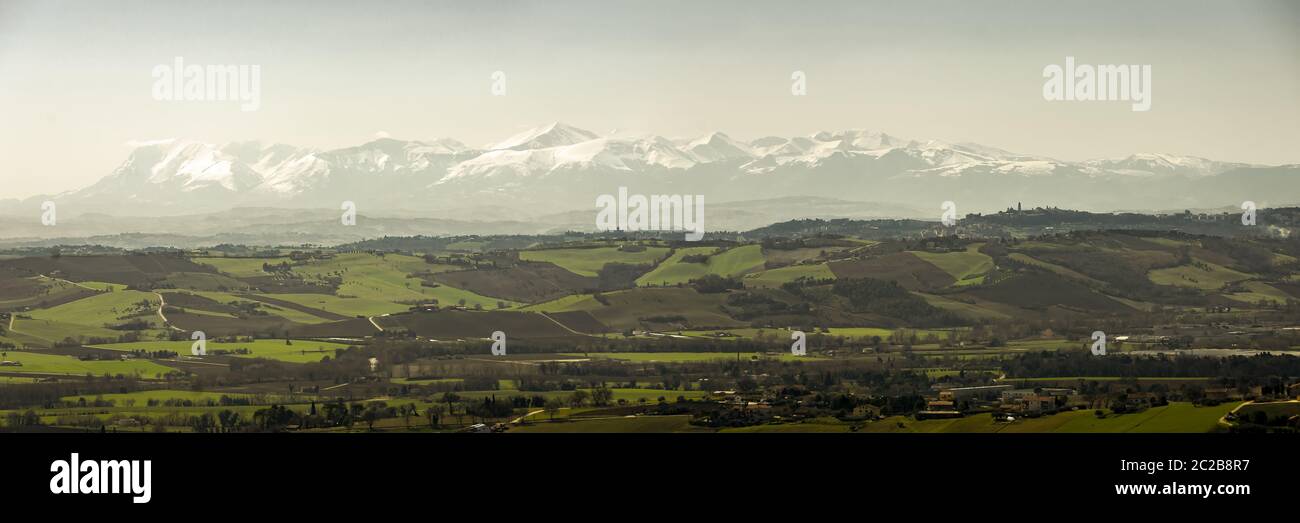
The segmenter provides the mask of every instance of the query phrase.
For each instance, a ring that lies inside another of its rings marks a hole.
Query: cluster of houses
[[[1224,322],[1208,322],[1210,323],[1161,325],[1140,332],[1118,335],[1111,338],[1116,349],[1130,343],[1138,348],[1188,349],[1193,348],[1248,348],[1261,339],[1281,337],[1294,337],[1300,334],[1300,327],[1292,327],[1277,325],[1236,325]],[[1229,306],[1213,305],[1205,308],[1206,312],[1230,312],[1233,308]]]
[[[1072,388],[1016,388],[1011,385],[988,385],[982,386],[941,388],[935,398],[928,400],[926,410],[917,413],[917,419],[953,418],[975,413],[995,413],[1008,417],[1020,416],[1033,417],[1087,406],[1087,401]]]

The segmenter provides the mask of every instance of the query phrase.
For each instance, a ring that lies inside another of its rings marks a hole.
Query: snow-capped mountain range
[[[1268,167],[1162,154],[1136,154],[1123,159],[1068,162],[969,143],[914,140],[873,131],[851,130],[792,137],[767,137],[745,142],[718,131],[696,138],[606,136],[554,122],[478,149],[454,140],[410,141],[382,138],[355,147],[327,150],[246,142],[217,145],[187,140],[163,140],[138,144],[123,163],[94,185],[56,195],[0,201],[0,209],[8,214],[27,213],[47,199],[57,202],[61,215],[96,213],[121,216],[170,216],[220,211],[240,207],[313,208],[338,209],[343,201],[353,201],[361,214],[488,221],[523,220],[570,211],[593,209],[594,197],[628,187],[632,193],[704,195],[711,204],[801,196],[884,203],[920,210],[922,218],[938,212],[940,202],[954,200],[962,213],[1001,209],[1020,203],[1090,210],[1232,206],[1244,201],[1300,202],[1300,166]]]

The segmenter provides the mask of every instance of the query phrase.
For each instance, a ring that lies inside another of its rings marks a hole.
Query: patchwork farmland
[[[1186,432],[1290,429],[1294,415],[1287,402],[1299,389],[1279,376],[1298,376],[1297,246],[1291,242],[1113,231],[1015,238],[904,237],[888,239],[818,234],[684,242],[654,238],[512,239],[513,248],[492,248],[494,239],[441,240],[391,239],[399,248],[356,247],[10,256],[0,260],[0,405],[4,431],[47,426],[71,430],[198,432],[266,431],[759,432]],[[1109,335],[1107,357],[1091,356],[1092,331]],[[269,421],[268,409],[284,409],[280,421]]]

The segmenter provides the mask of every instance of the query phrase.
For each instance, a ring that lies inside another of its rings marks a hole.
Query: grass
[[[937,329],[892,329],[873,327],[830,327],[826,333],[810,331],[806,332],[810,337],[816,335],[837,336],[864,341],[868,341],[873,337],[878,336],[887,343],[895,332],[902,331],[907,337],[914,333],[920,340],[924,340],[928,335],[933,334],[939,338],[944,339],[949,337],[949,330]],[[719,340],[738,339],[759,339],[765,341],[783,341],[790,340],[791,330],[783,328],[734,328],[732,329],[704,330],[695,330],[681,331],[685,335]],[[724,332],[733,336],[720,338],[714,335],[719,332]]]
[[[581,294],[574,294],[548,301],[517,308],[522,311],[542,312],[559,312],[596,309],[601,306],[591,295]]]
[[[45,277],[33,277],[7,282],[6,291],[0,294],[0,310],[21,310],[25,307],[42,308],[49,304],[66,302],[90,295],[98,288],[91,286],[83,286],[64,280]]]
[[[231,356],[249,358],[264,358],[294,363],[318,362],[325,356],[335,357],[335,351],[347,348],[347,344],[309,340],[293,340],[291,345],[286,345],[283,339],[261,339],[250,342],[228,342],[206,341],[207,354],[213,354],[215,350],[249,349],[252,354],[228,354]],[[193,341],[182,340],[180,341],[163,341],[120,343],[91,346],[97,348],[121,351],[143,350],[147,351],[168,350],[183,354],[190,354]]]
[[[1206,262],[1197,262],[1203,266],[1186,265],[1150,271],[1147,276],[1153,283],[1164,285],[1195,288],[1205,290],[1217,290],[1232,282],[1250,279],[1251,275],[1243,273],[1218,265]]]
[[[93,374],[97,376],[106,374],[115,375],[137,375],[149,378],[173,372],[174,369],[146,360],[133,359],[124,361],[118,360],[83,361],[71,356],[31,352],[8,351],[7,360],[21,362],[22,367],[4,367],[0,369],[8,373],[56,374],[73,375]]]
[[[78,282],[79,286],[96,290],[105,291],[123,291],[127,289],[127,285],[112,283],[88,281]]]
[[[187,416],[198,416],[206,413],[215,416],[221,411],[228,410],[238,413],[243,418],[247,420],[252,418],[256,411],[268,408],[268,405],[232,405],[226,406],[216,405],[212,406],[202,405],[187,407],[148,406],[146,402],[137,402],[132,406],[59,408],[55,409],[35,409],[45,425],[57,425],[59,416],[90,415],[105,421],[114,416],[155,418],[173,414]],[[309,404],[302,403],[298,404],[281,405],[298,412],[303,413],[309,410]],[[125,431],[134,431],[151,430],[153,427],[119,428],[114,430]],[[168,427],[168,432],[190,432],[189,427]],[[0,418],[10,412],[20,412],[25,409],[10,411],[0,410]],[[94,398],[87,397],[88,402]]]
[[[968,246],[965,252],[934,253],[925,251],[909,251],[915,256],[937,267],[952,276],[956,281],[955,285],[961,286],[982,283],[984,274],[993,269],[993,258],[978,252],[983,243],[976,243]]]
[[[422,258],[396,254],[377,255],[368,253],[346,253],[327,260],[317,260],[305,265],[294,267],[293,271],[309,280],[323,281],[334,278],[342,279],[335,293],[337,298],[357,301],[333,303],[337,308],[320,307],[320,305],[295,301],[311,295],[275,295],[279,298],[345,315],[374,315],[404,311],[410,306],[402,303],[436,301],[444,305],[459,304],[463,299],[466,306],[480,305],[494,310],[500,301],[513,306],[514,302],[487,297],[445,285],[426,287],[421,285],[421,280],[413,275],[423,272],[435,272],[446,267],[426,263]],[[282,298],[285,296],[294,296],[296,299]]]
[[[709,255],[717,249],[710,247],[697,247],[678,249],[672,257],[662,263],[651,272],[637,279],[637,285],[643,286],[654,285],[673,285],[690,281],[708,274],[730,277],[737,277],[762,268],[765,262],[760,245],[747,245],[733,248],[717,254],[710,255],[705,263],[692,263],[681,261],[686,255]]]
[[[49,347],[53,345],[52,341],[32,335],[26,334],[20,332],[5,330],[0,337],[0,342],[10,344],[16,347]]]
[[[306,293],[308,294],[275,294],[270,296],[273,298],[305,306],[351,317],[360,316],[372,316],[407,311],[410,306],[379,299],[352,297],[342,297],[331,295]]]
[[[443,384],[460,383],[464,381],[464,378],[446,378],[424,379],[402,378],[390,378],[390,382],[401,385],[426,385]]]
[[[261,304],[260,310],[296,323],[313,324],[329,322],[330,319],[320,317],[301,311],[264,302],[257,300],[255,296],[237,296],[233,294],[208,291],[188,291],[197,295],[208,298],[223,304],[229,304],[233,302],[252,302]],[[201,312],[193,308],[187,308],[187,312]],[[271,295],[272,299],[280,295]],[[164,298],[169,294],[164,292]]]
[[[1234,300],[1250,304],[1256,304],[1262,301],[1269,301],[1284,304],[1293,299],[1290,295],[1262,282],[1252,281],[1242,284],[1248,291],[1228,294],[1224,296]]]
[[[840,433],[849,432],[850,424],[831,418],[817,418],[796,423],[782,423],[755,425],[744,427],[725,428],[718,431],[724,433]]]
[[[1097,381],[1101,382],[1114,381],[1118,381],[1128,379],[1133,379],[1139,382],[1162,381],[1208,381],[1216,378],[1208,377],[1145,377],[1129,378],[1114,376],[1069,376],[1065,377],[1044,377],[1022,378],[1009,378],[1005,381],[1014,382],[1050,382],[1077,381],[1081,380],[1086,381]]]
[[[801,278],[822,279],[835,279],[834,274],[826,264],[807,264],[778,268],[747,275],[743,282],[748,287],[760,287],[765,288],[778,287],[785,283]]]
[[[911,334],[915,334],[919,340],[923,340],[932,334],[940,339],[944,339],[950,336],[949,331],[936,329],[891,329],[868,327],[855,327],[841,328],[833,327],[828,329],[831,336],[843,336],[847,338],[860,339],[870,339],[878,335],[883,340],[888,341],[895,332],[902,331],[904,335],[910,337]]]
[[[795,361],[803,359],[817,359],[815,355],[802,356],[802,357],[787,353],[775,354],[770,355],[763,353],[743,352],[739,353],[733,352],[628,352],[626,353],[599,353],[577,354],[563,354],[567,356],[614,359],[618,360],[636,362],[665,362],[672,363],[720,360],[735,360],[738,356],[742,360],[747,361],[756,356],[763,359],[770,358],[777,358],[784,361]]]
[[[583,420],[579,418],[571,418],[567,421],[553,422],[536,422],[528,425],[512,426],[508,432],[513,433],[658,433],[687,432],[695,429],[689,423],[691,417],[687,415],[672,415],[670,416],[644,416],[603,418]]]
[[[965,318],[976,321],[983,320],[1000,320],[1011,319],[1011,315],[979,305],[967,303],[941,296],[917,292],[913,293],[921,297],[928,303],[933,306],[953,313]]]
[[[36,382],[39,378],[29,377],[0,376],[0,385],[32,383]]]
[[[1010,341],[1006,343],[1006,348],[1025,349],[1033,351],[1050,351],[1073,348],[1080,348],[1088,343],[1081,341],[1071,341],[1061,338],[1055,338],[1051,339],[1019,340]]]
[[[862,432],[878,432],[965,433],[980,432],[1035,433],[1052,432],[1075,433],[1202,433],[1216,430],[1218,419],[1234,408],[1238,404],[1225,404],[1213,407],[1196,407],[1191,404],[1176,402],[1164,407],[1154,407],[1141,412],[1120,415],[1108,413],[1105,418],[1097,418],[1092,410],[1069,411],[1035,418],[1022,418],[1012,423],[995,423],[989,415],[983,414],[951,419],[918,421],[897,416],[866,424],[862,428]]]
[[[656,403],[659,397],[663,397],[669,402],[675,402],[679,395],[692,400],[705,398],[709,392],[698,390],[676,390],[629,388],[611,388],[613,402],[623,400],[631,404],[637,404],[643,399],[648,403]],[[462,399],[473,400],[494,396],[499,400],[511,397],[525,397],[542,396],[548,401],[567,399],[573,395],[573,391],[531,391],[509,390],[491,390],[487,391],[464,391],[456,392]],[[589,392],[593,389],[582,389]]]
[[[96,400],[114,401],[117,406],[125,406],[128,401],[134,401],[136,406],[146,406],[150,400],[155,400],[160,402],[168,400],[186,400],[198,403],[205,403],[209,400],[219,401],[222,396],[243,398],[255,396],[254,394],[244,393],[218,392],[183,390],[165,390],[157,390],[139,391],[127,393],[115,393],[95,395],[75,395],[62,397],[62,401],[68,401],[75,402],[83,398],[90,402]]]
[[[14,326],[15,334],[31,336],[51,344],[70,338],[80,341],[88,338],[95,337],[116,339],[124,331],[117,331],[97,326],[85,325],[42,319],[14,319]]]
[[[1176,248],[1187,247],[1194,247],[1199,245],[1195,242],[1193,242],[1168,238],[1152,237],[1141,238],[1144,241],[1157,244],[1166,247]]]
[[[668,249],[663,247],[645,247],[644,251],[634,252],[623,251],[616,247],[598,247],[594,248],[581,248],[526,250],[519,252],[520,259],[526,261],[550,262],[576,274],[593,277],[598,276],[598,271],[608,263],[620,263],[634,265],[649,265],[655,263],[667,254]]]
[[[158,297],[154,293],[148,292],[123,290],[103,293],[84,298],[47,309],[36,310],[26,314],[34,319],[47,320],[63,323],[100,327],[125,321],[131,317],[139,316],[156,321],[156,315],[152,316],[159,303]]]
[[[449,305],[463,304],[472,307],[479,304],[486,309],[497,309],[499,303],[504,303],[507,307],[519,305],[519,303],[509,300],[483,296],[470,291],[456,288],[442,284],[435,288],[422,288],[423,296],[435,298],[440,304]]]

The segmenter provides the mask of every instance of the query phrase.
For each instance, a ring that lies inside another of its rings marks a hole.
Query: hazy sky
[[[124,161],[131,141],[179,137],[219,143],[251,139],[322,148],[361,144],[382,131],[398,139],[456,138],[473,146],[498,141],[522,129],[557,120],[604,134],[614,130],[680,137],[720,130],[741,139],[863,127],[912,138],[968,141],[1068,160],[1162,152],[1271,164],[1300,162],[1300,2],[943,2],[693,1],[383,2],[76,2],[0,0],[0,199],[67,190],[93,183]],[[1150,112],[1133,112],[1127,103],[1047,102],[1042,95],[1044,66],[1063,63],[1067,55],[1084,64],[1151,64],[1154,101]],[[152,69],[180,55],[189,64],[255,64],[261,67],[261,108],[243,113],[236,102],[165,102],[152,99]],[[799,69],[808,77],[808,96],[792,97],[790,74]],[[506,72],[506,96],[491,96],[492,74]]]

